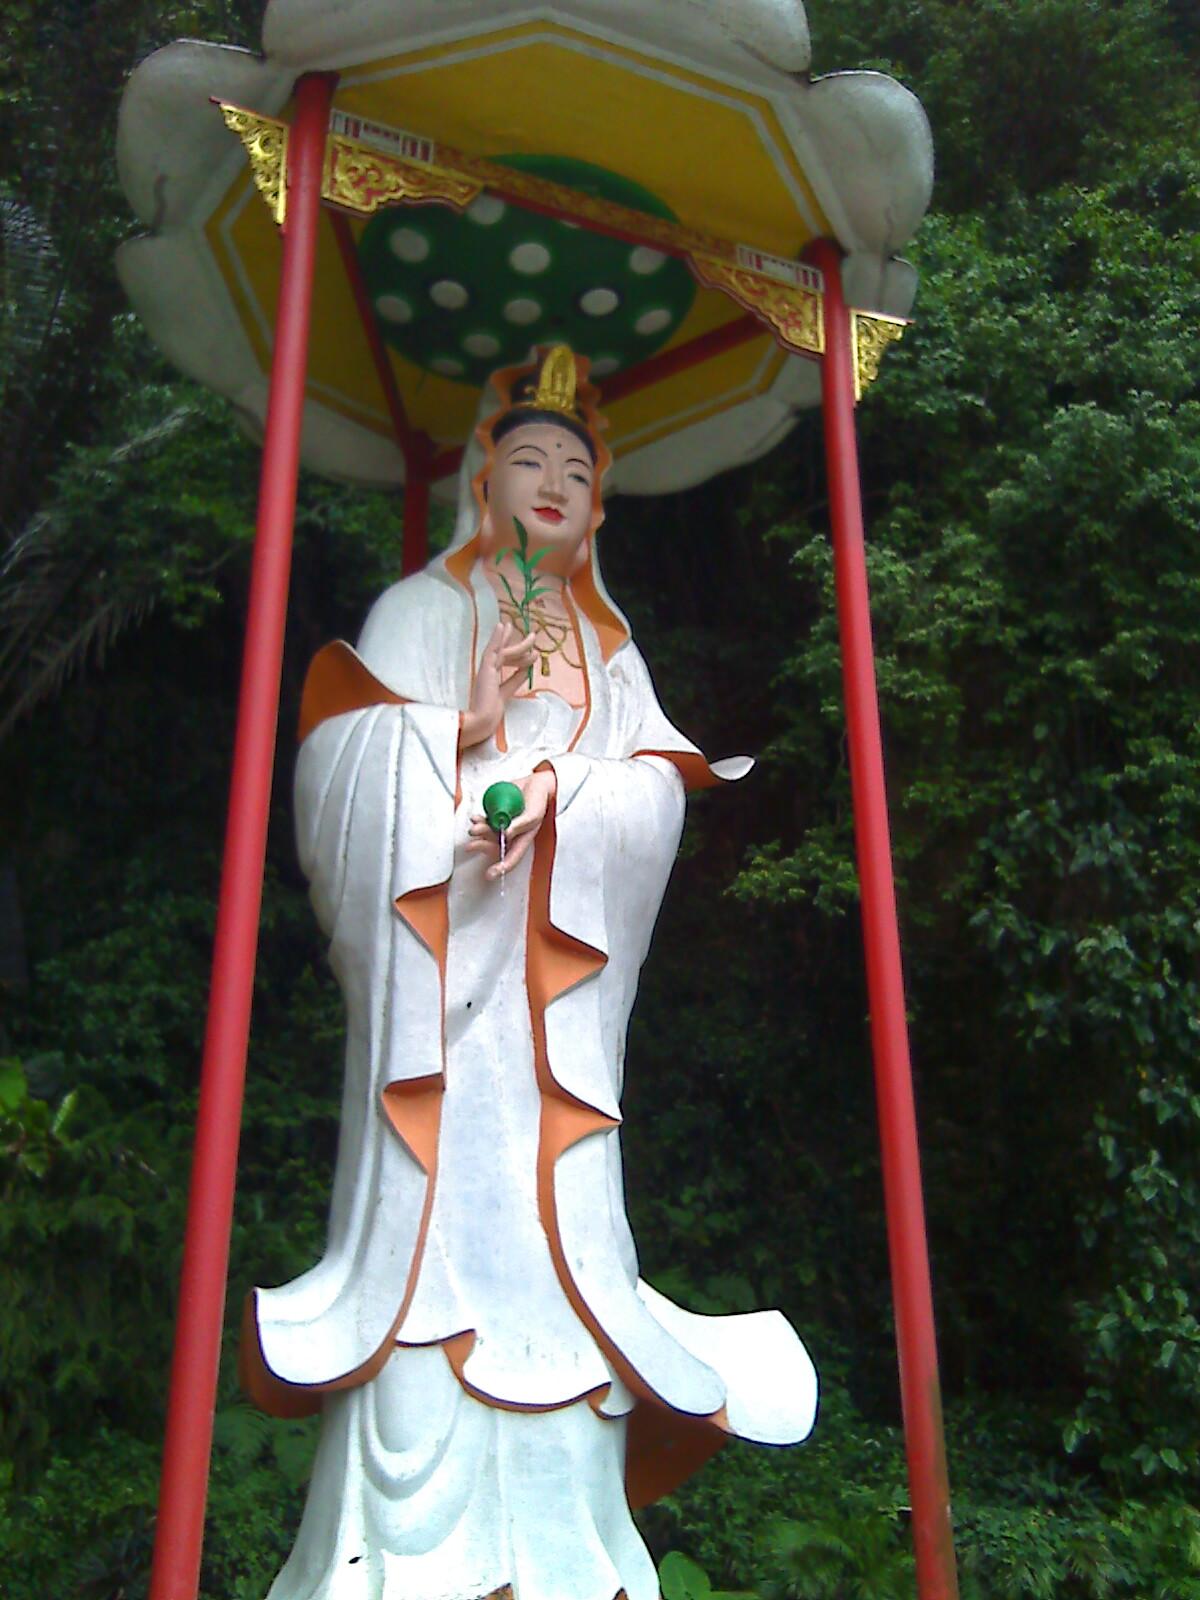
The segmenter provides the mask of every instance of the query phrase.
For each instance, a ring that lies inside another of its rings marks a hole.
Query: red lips
[[[564,513],[556,508],[548,506],[534,506],[534,512],[541,518],[556,524],[564,521]]]

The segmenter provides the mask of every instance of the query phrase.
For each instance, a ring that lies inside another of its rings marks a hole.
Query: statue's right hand
[[[520,637],[510,620],[504,619],[494,629],[485,649],[473,681],[469,709],[464,715],[459,748],[467,749],[490,737],[499,725],[508,703],[526,677],[535,657],[533,633]]]

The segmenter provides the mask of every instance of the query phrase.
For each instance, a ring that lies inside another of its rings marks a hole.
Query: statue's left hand
[[[516,782],[525,800],[525,808],[507,831],[505,860],[499,861],[499,840],[482,813],[471,815],[468,849],[477,853],[489,855],[492,861],[486,872],[487,879],[499,879],[514,870],[528,852],[556,795],[556,776],[553,768],[543,768]]]

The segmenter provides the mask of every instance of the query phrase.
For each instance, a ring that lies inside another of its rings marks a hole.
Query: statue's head
[[[533,368],[503,371],[493,381],[502,396],[502,409],[480,426],[479,437],[485,448],[486,463],[475,483],[481,504],[480,541],[484,555],[516,544],[515,518],[527,533],[530,552],[544,551],[540,570],[568,578],[587,564],[589,538],[601,521],[600,478],[610,459],[599,436],[601,423],[593,404],[594,389],[586,381],[586,360],[577,357],[563,344],[544,354]]]

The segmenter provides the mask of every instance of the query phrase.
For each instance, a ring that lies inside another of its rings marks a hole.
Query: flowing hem
[[[584,1402],[549,1413],[520,1413],[483,1405],[461,1388],[439,1347],[399,1348],[373,1383],[328,1397],[306,1509],[293,1553],[270,1590],[269,1600],[476,1600],[506,1595],[525,1600],[659,1600],[656,1568],[633,1522],[624,1491],[625,1418],[603,1418]]]

